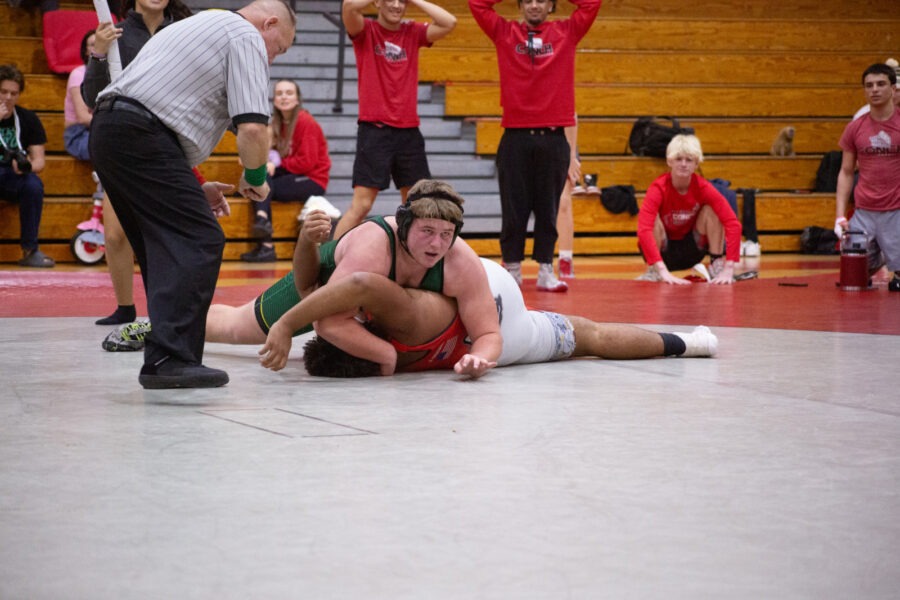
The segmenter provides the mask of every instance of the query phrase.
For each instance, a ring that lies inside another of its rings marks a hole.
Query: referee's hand
[[[239,193],[246,198],[258,202],[263,200],[269,195],[269,184],[266,182],[258,186],[253,186],[247,182],[243,175],[242,176],[239,183],[238,190]]]

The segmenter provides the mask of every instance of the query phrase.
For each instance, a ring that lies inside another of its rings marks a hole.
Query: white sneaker
[[[761,255],[760,243],[748,240],[742,241],[740,255],[743,256],[756,257]]]
[[[686,351],[680,356],[685,357],[715,357],[718,347],[718,339],[707,326],[699,326],[689,333],[674,333],[686,343]]]
[[[323,196],[310,196],[306,201],[298,216],[298,221],[303,221],[311,210],[321,210],[327,214],[331,219],[338,219],[341,215],[341,211],[334,206]]]
[[[552,263],[540,263],[539,268],[537,282],[537,287],[538,291],[553,292],[557,293],[562,292],[566,292],[568,288],[567,284],[561,281],[554,275]]]
[[[510,274],[519,286],[521,286],[522,282],[521,263],[502,263],[502,265]]]
[[[708,282],[711,281],[712,278],[710,273],[706,266],[702,263],[697,263],[691,268],[695,271],[703,278]]]
[[[647,267],[646,272],[642,274],[635,279],[636,281],[640,281],[659,282],[663,280],[655,268],[651,265]]]

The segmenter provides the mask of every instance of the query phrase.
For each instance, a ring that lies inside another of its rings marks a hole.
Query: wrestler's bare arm
[[[445,260],[445,294],[456,298],[460,317],[473,343],[468,354],[461,359],[454,369],[456,373],[478,377],[494,366],[502,351],[502,338],[500,332],[499,318],[484,269],[476,253],[462,240],[457,240]]]

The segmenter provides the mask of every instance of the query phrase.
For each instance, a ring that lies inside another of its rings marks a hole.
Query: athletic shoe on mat
[[[108,334],[102,343],[102,348],[107,351],[113,352],[126,351],[138,351],[144,348],[144,340],[146,336],[151,330],[151,323],[148,321],[136,321],[118,327]]]
[[[568,285],[555,277],[553,270],[552,264],[549,263],[545,264],[540,264],[539,267],[537,282],[537,290],[539,291],[559,293],[567,291]]]
[[[674,333],[686,343],[686,351],[680,356],[687,357],[712,357],[716,355],[718,347],[718,339],[707,326],[699,326],[689,333]]]
[[[646,271],[635,279],[637,281],[641,281],[658,282],[663,281],[657,270],[652,266],[648,266]]]

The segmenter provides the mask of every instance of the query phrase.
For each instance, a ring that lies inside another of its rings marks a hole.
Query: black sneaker
[[[273,229],[271,221],[268,219],[263,217],[257,216],[251,229],[251,237],[258,239],[262,239],[270,237],[273,233]]]
[[[888,291],[900,292],[900,277],[894,276],[891,280],[888,285]]]
[[[142,367],[139,377],[140,384],[146,389],[201,388],[221,387],[229,382],[229,377],[225,371],[207,367],[201,364],[190,364],[173,357],[167,357],[154,364],[146,364]]]
[[[277,261],[277,257],[273,247],[268,247],[264,245],[260,244],[254,250],[240,255],[241,260],[247,262],[259,263],[266,262],[273,262]]]

